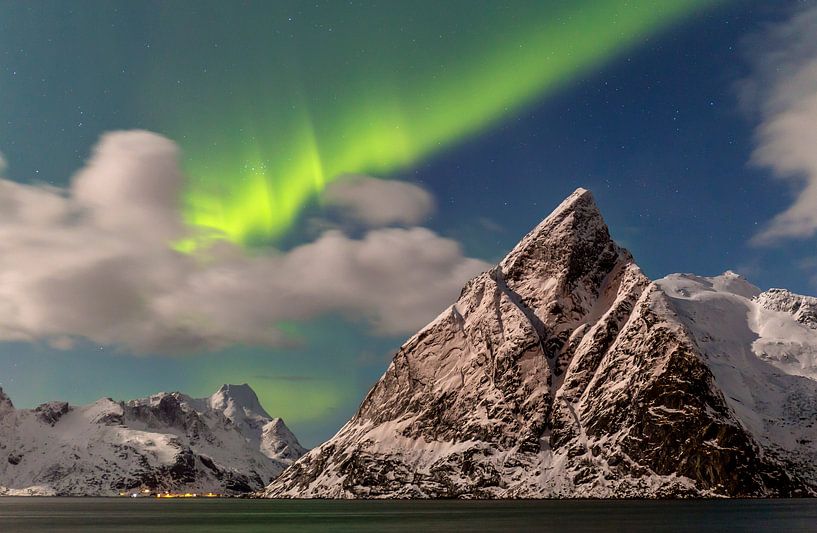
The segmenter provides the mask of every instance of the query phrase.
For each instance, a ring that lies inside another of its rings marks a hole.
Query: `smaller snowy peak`
[[[712,368],[718,376],[719,367],[725,369],[720,377],[724,383],[733,383],[741,372],[748,375],[748,370],[770,365],[785,374],[817,380],[817,299],[793,294],[779,288],[764,292],[733,272],[714,277],[702,277],[689,274],[673,274],[654,282],[670,299],[674,310],[689,332],[696,338],[703,353],[709,357]],[[760,383],[765,379],[749,376],[745,381]],[[744,390],[757,392],[758,386],[746,386]],[[740,397],[736,391],[732,396]]]
[[[84,417],[94,424],[107,425],[117,425],[122,422],[122,418],[124,414],[124,409],[122,404],[106,397],[98,400],[90,404],[77,408],[82,412]]]
[[[764,308],[770,310],[783,312],[791,314],[798,322],[812,329],[817,329],[817,298],[795,294],[785,289],[773,288],[757,296],[756,301]]]
[[[728,269],[726,272],[719,276],[709,278],[716,290],[727,292],[750,299],[757,296],[762,292],[759,288],[752,284],[742,276]]]
[[[204,399],[212,410],[220,412],[231,421],[252,447],[257,449],[268,458],[288,464],[302,456],[306,451],[299,443],[297,439],[280,418],[272,418],[261,405],[256,393],[248,384],[236,385],[225,384],[208,399]]]
[[[269,419],[272,418],[261,405],[259,400],[255,392],[247,383],[239,385],[229,384],[222,385],[209,399],[209,404],[210,408],[222,412],[229,418],[235,420],[249,416],[258,416]]]
[[[761,294],[761,290],[733,271],[727,271],[719,276],[707,277],[687,273],[671,274],[661,279],[656,281],[663,291],[674,298],[692,299],[702,297],[707,293],[729,294],[751,300]]]
[[[295,436],[284,423],[282,419],[275,418],[263,426],[261,435],[260,448],[261,452],[268,457],[284,461],[292,461],[296,460],[306,453],[306,449],[302,447]]]

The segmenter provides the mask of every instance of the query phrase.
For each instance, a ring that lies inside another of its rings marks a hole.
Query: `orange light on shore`
[[[221,497],[221,495],[213,492],[209,492],[205,494],[191,493],[172,493],[168,491],[156,493],[155,497],[158,498],[168,499],[169,498],[194,498],[203,497],[214,498]]]

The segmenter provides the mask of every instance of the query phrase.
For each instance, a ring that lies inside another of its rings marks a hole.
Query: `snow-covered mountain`
[[[106,397],[86,406],[72,406],[65,402],[50,402],[33,409],[15,409],[10,399],[0,389],[0,494],[110,495],[139,488],[188,492],[242,493],[260,489],[306,452],[280,419],[270,417],[260,404],[253,390],[247,384],[223,386],[209,398],[194,399],[178,392],[157,394],[147,398],[118,403]]]
[[[353,417],[332,439],[300,458],[263,492],[268,497],[580,497],[769,496],[815,495],[817,484],[817,300],[775,289],[763,292],[732,272],[710,278],[676,274],[651,283],[624,249],[614,243],[589,191],[578,189],[528,235],[495,268],[470,280],[454,304],[403,345]]]

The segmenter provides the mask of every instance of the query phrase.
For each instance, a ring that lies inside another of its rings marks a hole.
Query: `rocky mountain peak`
[[[558,207],[523,238],[504,259],[501,263],[504,272],[511,272],[515,266],[534,266],[530,263],[554,262],[563,264],[565,257],[551,252],[555,246],[562,252],[579,251],[583,248],[609,244],[610,240],[609,231],[590,191],[579,188],[561,203]]]
[[[272,418],[261,405],[255,392],[247,383],[239,385],[225,384],[206,401],[211,409],[218,411],[228,418],[254,448],[258,448],[266,456],[277,461],[290,462],[303,455],[306,451],[300,444],[295,436],[280,418]]]
[[[482,497],[507,493],[504,468],[536,469],[542,453],[549,454],[555,430],[568,434],[572,424],[571,411],[565,408],[559,392],[568,377],[570,397],[579,397],[649,281],[641,273],[629,253],[615,244],[590,192],[579,188],[518,243],[499,265],[467,282],[457,302],[402,346],[386,372],[364,400],[357,414],[332,440],[303,457],[270,488],[269,495],[292,495],[309,486],[305,494],[313,496],[344,495],[470,495]],[[495,456],[508,459],[500,469],[494,463]],[[398,482],[411,476],[416,472],[414,484]],[[342,486],[327,480],[343,478]],[[461,475],[472,481],[453,481]]]
[[[627,251],[615,244],[590,192],[579,188],[528,234],[496,267],[470,280],[455,303],[405,343],[364,400],[356,415],[330,440],[301,457],[265,490],[268,497],[451,497],[478,498],[551,497],[777,496],[817,494],[817,416],[817,382],[805,378],[817,372],[817,333],[801,324],[806,323],[808,302],[776,291],[765,298],[794,316],[757,309],[758,288],[731,272],[710,279],[682,273],[651,283]]]
[[[570,294],[577,291],[593,298],[603,280],[619,261],[632,262],[630,253],[616,245],[590,191],[579,188],[561,203],[554,211],[523,238],[497,266],[509,288],[520,295],[523,301],[540,316],[549,312],[544,307],[547,301],[552,303],[562,298],[571,299]]]
[[[211,408],[223,412],[228,417],[235,420],[249,416],[256,415],[268,419],[272,418],[262,406],[255,392],[247,383],[238,385],[232,384],[223,384],[209,399],[209,404]]]

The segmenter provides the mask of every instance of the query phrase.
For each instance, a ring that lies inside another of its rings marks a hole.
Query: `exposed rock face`
[[[14,409],[9,399],[0,392],[0,494],[112,495],[141,488],[176,491],[243,493],[259,490],[305,451],[280,419],[272,419],[261,406],[251,388],[246,385],[225,385],[210,398],[194,399],[180,393],[162,393],[143,399],[119,402],[106,398],[85,406],[74,407],[65,402],[49,402],[32,410]]]
[[[55,401],[42,404],[34,410],[38,418],[43,422],[53,426],[62,416],[70,411],[70,405],[66,402]]]
[[[793,315],[797,321],[813,329],[817,329],[817,298],[798,295],[792,293],[784,289],[773,288],[768,290],[758,298],[758,302],[765,308],[770,310],[787,312]]]
[[[817,382],[807,375],[813,361],[807,348],[793,367],[780,353],[776,364],[763,362],[753,350],[765,345],[763,328],[776,321],[810,332],[792,306],[764,312],[774,314],[750,324],[747,310],[764,309],[759,290],[729,272],[718,278],[686,278],[693,282],[677,284],[672,277],[653,283],[644,276],[629,253],[614,243],[590,193],[580,188],[519,243],[497,267],[469,281],[457,302],[402,346],[385,373],[364,400],[357,414],[330,440],[298,460],[264,491],[268,497],[580,497],[745,496],[814,494],[816,454],[813,445],[796,442],[817,442],[811,423],[817,403]],[[784,394],[783,386],[798,382],[791,415],[783,419],[756,397],[752,404],[743,392],[754,383],[790,367],[800,368],[799,376],[786,375],[768,394]],[[718,310],[725,309],[742,328],[719,332]],[[698,327],[696,313],[707,315],[711,328]],[[727,373],[725,365],[752,367],[742,373]],[[788,420],[802,415],[810,419],[790,427]],[[806,345],[817,347],[817,335],[803,339]],[[719,334],[729,341],[721,344],[709,342]]]

